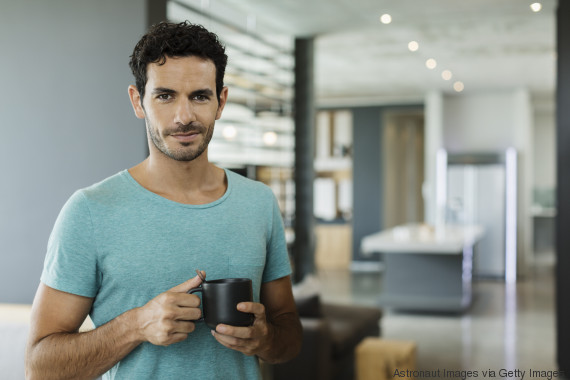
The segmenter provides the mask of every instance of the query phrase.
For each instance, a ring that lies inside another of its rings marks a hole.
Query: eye
[[[171,94],[158,94],[156,98],[160,100],[165,101],[170,100],[172,98]]]
[[[205,95],[199,94],[194,96],[193,95],[193,100],[195,100],[199,102],[204,102],[209,100],[209,97]]]

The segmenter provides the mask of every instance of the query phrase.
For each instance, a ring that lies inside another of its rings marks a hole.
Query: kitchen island
[[[383,254],[384,271],[380,299],[381,306],[402,310],[450,312],[462,312],[470,306],[472,299],[472,271],[474,246],[483,236],[483,228],[477,225],[467,226],[446,225],[434,227],[423,224],[410,224],[399,226],[364,237],[361,242],[361,251],[365,256],[375,252]]]

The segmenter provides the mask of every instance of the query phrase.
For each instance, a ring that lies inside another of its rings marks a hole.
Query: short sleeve
[[[283,222],[277,201],[272,192],[272,215],[269,238],[267,244],[267,249],[266,264],[262,280],[262,282],[269,282],[286,276],[291,274],[291,266],[288,253]]]
[[[97,252],[92,221],[88,206],[87,199],[79,190],[71,196],[62,209],[56,221],[48,242],[47,252],[41,279],[44,284],[55,289],[62,291],[87,297],[94,297],[97,293],[98,286],[97,279]]]

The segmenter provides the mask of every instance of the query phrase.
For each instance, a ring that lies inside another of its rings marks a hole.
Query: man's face
[[[147,65],[147,79],[144,98],[140,107],[140,98],[134,86],[128,88],[137,117],[145,119],[148,136],[157,150],[163,154],[177,161],[191,161],[200,156],[205,152],[212,137],[215,121],[220,118],[227,96],[227,88],[222,89],[219,103],[216,96],[216,69],[212,61],[197,57],[186,57],[174,58],[168,57],[162,66],[154,63]]]

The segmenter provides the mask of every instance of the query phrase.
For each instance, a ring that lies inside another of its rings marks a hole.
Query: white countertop
[[[447,225],[435,227],[424,224],[409,224],[399,226],[373,234],[364,237],[361,242],[361,252],[366,255],[376,252],[389,253],[422,253],[431,254],[435,253],[444,254],[461,254],[465,246],[469,246],[474,244],[483,237],[484,231],[482,227],[478,225],[461,226],[455,225]]]
[[[10,304],[0,303],[0,323],[10,323],[14,322],[19,323],[28,324],[29,322],[31,310],[31,305],[25,304]]]
[[[6,326],[11,326],[15,324],[25,325],[29,325],[32,305],[30,304],[12,304],[0,303],[0,329]],[[80,332],[87,331],[93,329],[93,323],[88,315],[79,330]]]

